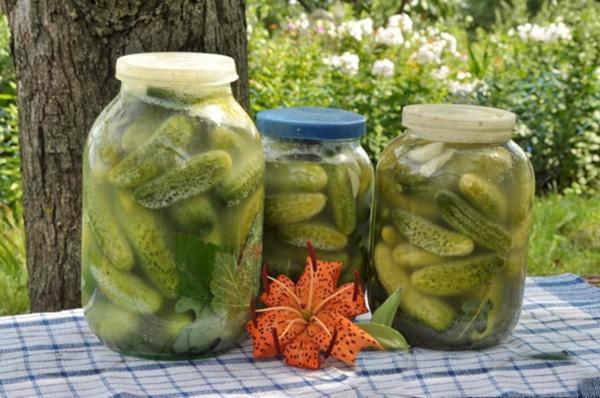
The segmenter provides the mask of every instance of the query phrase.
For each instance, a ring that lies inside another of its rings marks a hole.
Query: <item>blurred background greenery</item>
[[[470,103],[510,109],[519,116],[515,139],[528,153],[535,169],[538,193],[535,208],[535,221],[529,256],[529,274],[546,275],[565,272],[600,274],[600,48],[600,3],[593,0],[353,0],[247,0],[251,112],[280,106],[311,105],[340,107],[364,114],[368,119],[368,132],[363,142],[374,162],[387,142],[403,132],[400,124],[402,106],[413,103],[434,102]],[[9,50],[9,34],[5,18],[0,17],[0,315],[27,311],[28,306],[21,203],[15,77]]]

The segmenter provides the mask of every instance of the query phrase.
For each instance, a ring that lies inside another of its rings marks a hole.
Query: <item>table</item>
[[[344,397],[381,396],[430,396],[439,397],[462,396],[600,396],[600,289],[593,287],[576,275],[566,274],[560,276],[528,278],[522,316],[514,334],[498,347],[479,351],[447,353],[416,348],[412,354],[385,352],[364,352],[353,369],[329,358],[323,371],[308,371],[289,368],[274,360],[256,361],[252,358],[250,342],[246,340],[229,352],[219,357],[192,361],[161,362],[124,357],[105,348],[89,330],[80,309],[53,313],[40,313],[0,318],[0,396],[42,396],[51,397],[78,396],[161,397],[207,395],[216,396],[288,396],[293,397],[340,396]],[[528,354],[556,352],[567,351],[568,357],[561,360],[531,359]]]

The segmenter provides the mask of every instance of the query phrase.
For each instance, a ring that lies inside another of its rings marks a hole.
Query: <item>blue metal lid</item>
[[[264,136],[305,140],[330,140],[358,138],[366,132],[366,122],[365,117],[357,113],[333,108],[309,107],[292,107],[290,108],[279,108],[262,111],[257,114],[257,127]]]

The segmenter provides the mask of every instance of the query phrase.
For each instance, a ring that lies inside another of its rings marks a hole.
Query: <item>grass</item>
[[[10,208],[0,205],[0,315],[6,315],[27,312],[29,307],[29,302],[27,290],[27,273],[25,264],[25,245],[22,220]]]
[[[552,275],[567,272],[583,275],[600,274],[600,197],[592,197],[550,195],[536,201],[535,210],[535,221],[530,242],[528,271],[529,275]],[[0,206],[0,316],[28,312],[27,275],[25,265],[25,248],[22,221],[8,208]]]

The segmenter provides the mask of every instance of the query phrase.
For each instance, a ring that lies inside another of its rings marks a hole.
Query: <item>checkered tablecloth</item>
[[[411,354],[388,352],[364,352],[353,369],[328,358],[321,371],[305,371],[286,367],[278,360],[256,361],[252,358],[250,342],[246,341],[223,356],[193,361],[161,362],[124,357],[105,348],[89,330],[80,310],[34,314],[0,318],[0,396],[43,396],[47,397],[82,396],[192,396],[203,395],[226,396],[284,396],[295,397],[334,396],[429,396],[442,397],[465,396],[600,396],[600,290],[589,285],[575,275],[567,274],[554,277],[528,278],[523,311],[519,324],[511,337],[500,346],[480,351],[458,352],[445,352],[417,349]],[[568,351],[568,360],[545,360],[528,358],[527,354],[557,352]]]

